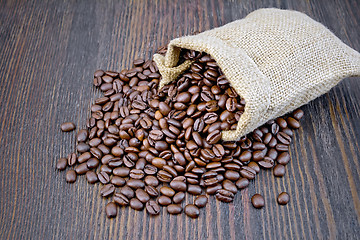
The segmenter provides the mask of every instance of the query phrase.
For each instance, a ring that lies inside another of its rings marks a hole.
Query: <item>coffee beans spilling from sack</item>
[[[129,206],[136,210],[146,209],[150,215],[160,214],[160,206],[165,207],[169,214],[179,214],[183,212],[190,217],[197,218],[201,209],[207,205],[209,195],[215,195],[218,200],[224,202],[232,202],[237,192],[247,187],[261,169],[273,169],[274,176],[281,177],[285,174],[285,165],[291,160],[288,151],[293,134],[292,130],[300,127],[299,121],[303,115],[303,111],[298,110],[287,116],[270,121],[237,141],[222,142],[222,131],[235,129],[244,109],[246,103],[231,86],[223,73],[211,56],[204,53],[182,49],[179,64],[188,59],[194,60],[190,68],[181,75],[178,80],[173,82],[159,90],[158,85],[161,78],[157,67],[153,61],[135,60],[133,69],[118,72],[98,70],[94,75],[94,85],[104,93],[103,97],[96,99],[91,108],[91,116],[86,123],[86,129],[79,130],[77,136],[77,153],[71,153],[68,157],[59,159],[57,169],[62,170],[70,167],[66,174],[66,181],[70,183],[75,182],[78,175],[85,175],[88,182],[92,184],[99,182],[102,186],[100,193],[102,197],[111,199],[104,209],[108,217],[115,217],[118,212],[118,206]],[[194,203],[184,206],[185,193],[196,196]],[[262,207],[264,202],[254,200],[261,199],[258,195],[253,201],[257,207]],[[167,48],[159,48],[158,53],[165,54]],[[281,200],[281,204],[287,203],[287,201]]]

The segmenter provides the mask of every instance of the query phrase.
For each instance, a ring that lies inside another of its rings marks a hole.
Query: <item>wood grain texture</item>
[[[138,57],[150,57],[157,47],[176,37],[213,28],[244,17],[253,10],[264,7],[275,7],[301,11],[324,24],[348,45],[360,51],[360,3],[356,0],[306,1],[290,0],[228,1],[206,0],[106,1],[40,1],[22,1],[0,0],[0,215],[0,239],[227,239],[357,239],[360,235],[360,148],[360,91],[359,78],[346,79],[328,93],[302,108],[306,114],[291,146],[291,162],[287,167],[286,177],[275,179],[270,171],[263,171],[249,188],[237,194],[233,203],[229,204],[218,202],[212,197],[198,219],[190,219],[183,215],[170,217],[164,210],[157,218],[149,217],[145,211],[139,212],[127,208],[121,209],[118,217],[111,220],[107,219],[104,212],[106,201],[99,196],[99,185],[89,185],[83,176],[73,185],[65,183],[65,173],[56,171],[55,166],[57,159],[66,155],[75,148],[75,133],[61,133],[59,124],[66,121],[74,121],[78,127],[84,127],[91,102],[101,94],[92,86],[92,73],[99,68],[117,70],[130,67],[132,60]],[[251,207],[250,198],[254,193],[261,193],[265,197],[266,207],[260,211]],[[292,200],[287,206],[276,205],[276,196],[283,191],[289,192]],[[192,202],[194,198],[188,196],[186,202]]]

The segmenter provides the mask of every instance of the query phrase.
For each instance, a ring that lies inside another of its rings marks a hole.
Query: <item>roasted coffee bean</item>
[[[144,170],[145,173],[149,175],[155,175],[157,172],[157,168],[155,166],[151,165],[147,164],[149,165],[145,165]]]
[[[192,204],[189,204],[185,206],[184,210],[185,214],[192,218],[196,218],[200,215],[200,211],[198,207]]]
[[[187,191],[191,194],[194,195],[200,195],[202,192],[202,190],[200,186],[198,185],[189,184],[188,187]]]
[[[227,190],[233,193],[234,194],[238,193],[237,192],[237,188],[235,184],[231,181],[226,179],[226,181],[225,179],[222,183],[223,189]]]
[[[88,161],[92,156],[90,152],[86,152],[82,154],[78,157],[78,162],[81,163]]]
[[[239,189],[243,189],[245,188],[249,185],[249,181],[248,178],[244,178],[246,177],[242,178],[240,178],[237,182],[236,180],[236,185]]]
[[[202,208],[205,207],[208,201],[208,198],[204,195],[199,195],[201,196],[197,196],[194,202],[194,203],[198,208]]]
[[[175,194],[174,188],[173,190],[172,188],[165,186],[164,186],[160,188],[160,193],[164,195],[164,196],[173,197]]]
[[[276,159],[278,163],[284,165],[288,164],[288,163],[290,160],[290,156],[288,152],[283,152],[276,158],[278,159]]]
[[[77,150],[79,153],[83,153],[89,151],[90,149],[89,145],[83,142],[79,142],[77,146]]]
[[[178,204],[182,202],[185,198],[185,193],[183,192],[180,192],[176,193],[173,197],[173,202],[176,204]]]
[[[185,182],[183,181],[176,181],[174,180],[170,182],[170,184],[171,188],[175,190],[176,191],[185,192],[187,188],[187,186]]]
[[[135,193],[136,197],[143,203],[145,203],[149,201],[150,199],[150,198],[149,194],[145,191],[142,189],[140,188],[136,190]]]
[[[282,205],[286,205],[289,201],[290,199],[289,195],[285,192],[283,192],[279,194],[277,198],[277,200],[278,204]]]
[[[113,198],[114,202],[121,206],[125,206],[129,205],[129,201],[127,197],[124,194],[120,193],[115,193]]]
[[[251,200],[252,204],[254,207],[259,209],[260,208],[264,207],[265,203],[263,196],[260,195],[260,194],[256,194],[252,196]]]
[[[260,172],[260,168],[258,164],[256,162],[250,161],[252,162],[248,163],[248,167],[250,167],[255,170],[256,173],[259,173]]]
[[[135,193],[133,189],[126,185],[125,186],[121,188],[120,193],[127,197],[129,199],[133,198],[135,195]]]
[[[67,159],[65,158],[60,158],[57,162],[56,167],[58,170],[62,170],[61,171],[66,169],[67,165]]]
[[[145,191],[152,197],[157,197],[159,194],[158,190],[154,187],[152,186],[145,186]]]
[[[63,132],[67,132],[72,131],[76,128],[75,124],[71,122],[64,122],[66,123],[62,123],[60,126],[60,127]]]
[[[80,142],[85,142],[88,138],[89,134],[87,130],[85,129],[81,129],[77,134],[77,141]]]
[[[74,183],[76,181],[77,177],[77,175],[75,171],[71,169],[72,170],[68,170],[66,173],[66,174],[65,178],[68,183]]]
[[[143,209],[144,208],[144,204],[138,199],[136,198],[132,198],[129,203],[131,208],[135,209],[133,210],[137,210],[139,211]]]
[[[123,177],[127,177],[129,175],[130,171],[131,170],[127,167],[118,167],[114,169],[113,170],[113,174],[117,176]]]
[[[264,157],[264,159],[258,162],[259,165],[264,168],[268,169],[273,167],[274,165],[274,160],[272,158],[268,157]]]
[[[300,120],[304,115],[304,112],[300,109],[295,110],[292,114],[294,119],[295,118],[296,120]]]
[[[88,171],[87,173],[86,171],[86,178],[89,183],[92,184],[96,183],[98,180],[97,174],[96,173],[92,171]]]
[[[67,164],[70,166],[76,165],[75,164],[77,160],[77,157],[75,153],[72,153],[68,155],[67,160]]]
[[[136,179],[130,179],[126,182],[127,186],[128,186],[134,189],[143,188],[144,188],[145,185],[143,181]]]
[[[157,187],[159,184],[159,180],[154,176],[153,176],[149,175],[151,176],[146,176],[144,180],[145,183],[150,186]]]
[[[117,176],[113,176],[110,181],[112,184],[118,187],[121,187],[125,185],[126,184],[126,180],[124,178]]]
[[[246,166],[243,166],[240,171],[240,174],[241,176],[246,178],[250,180],[254,179],[256,175],[256,171],[250,167]]]
[[[151,200],[146,203],[146,208],[147,212],[151,215],[158,215],[160,212],[160,206],[153,200]]]
[[[166,196],[160,196],[157,201],[160,205],[165,206],[169,205],[172,202],[170,198]]]
[[[290,117],[288,117],[286,121],[290,128],[297,129],[300,127],[300,123],[294,118]]]
[[[102,197],[107,197],[113,194],[115,190],[115,186],[112,184],[107,184],[103,186],[100,191]]]
[[[106,205],[105,210],[106,214],[108,218],[113,218],[117,216],[117,207],[115,203],[114,202],[110,202]]]
[[[224,189],[219,189],[221,190],[217,190],[216,194],[216,198],[220,201],[230,203],[228,202],[232,202],[234,198],[234,194],[233,193],[229,191]]]
[[[76,174],[77,173],[79,175],[85,174],[89,169],[87,166],[87,163],[82,163],[78,165],[75,167]]]
[[[145,174],[142,170],[136,169],[132,169],[130,172],[129,176],[131,177],[129,178],[138,179],[142,179],[145,175]]]
[[[239,179],[240,177],[240,173],[237,171],[231,170],[226,170],[228,171],[225,171],[224,176],[227,180],[228,179],[232,181],[235,181]]]
[[[279,132],[276,136],[276,137],[278,141],[279,142],[283,144],[288,145],[291,143],[291,137],[285,133],[283,132]]]
[[[210,195],[212,195],[216,194],[217,191],[221,189],[222,189],[222,188],[221,184],[217,184],[206,188],[206,193]]]
[[[181,205],[177,204],[171,204],[167,206],[167,212],[170,214],[177,215],[175,214],[180,214],[182,212],[182,208]]]
[[[285,169],[284,165],[280,164],[278,164],[274,167],[273,172],[274,176],[277,177],[281,177],[285,175]]]
[[[97,176],[99,180],[102,184],[106,184],[109,183],[110,179],[109,174],[104,171],[102,171],[98,173]]]

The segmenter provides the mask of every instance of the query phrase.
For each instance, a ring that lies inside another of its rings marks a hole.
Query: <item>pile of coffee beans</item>
[[[169,214],[179,214],[183,212],[194,219],[200,215],[200,209],[206,206],[209,195],[215,195],[218,200],[224,202],[232,202],[236,193],[249,185],[250,181],[254,179],[261,169],[273,169],[274,176],[281,177],[285,175],[285,165],[291,160],[288,151],[293,134],[292,130],[300,127],[299,121],[303,115],[303,111],[297,110],[290,115],[269,122],[235,142],[222,142],[222,131],[235,129],[244,109],[246,103],[230,85],[225,76],[212,57],[208,54],[183,49],[179,63],[187,59],[193,60],[192,66],[175,81],[158,90],[158,85],[161,78],[157,67],[153,61],[135,60],[133,69],[118,72],[98,70],[94,74],[94,85],[104,93],[103,97],[96,99],[91,108],[91,116],[86,123],[86,129],[79,130],[77,134],[77,153],[72,153],[58,161],[57,168],[63,170],[70,167],[66,174],[66,181],[72,183],[76,181],[78,175],[85,175],[88,182],[93,184],[99,181],[102,185],[100,195],[105,198],[111,198],[105,209],[107,217],[116,217],[118,206],[129,206],[136,210],[146,209],[149,214],[156,215],[160,213],[160,206],[165,207]],[[256,208],[264,207],[264,199],[258,194],[251,199]],[[195,203],[182,206],[186,193],[196,195]],[[286,204],[290,199],[285,192],[278,199],[279,204]],[[71,131],[75,126],[68,123],[61,126],[64,131]],[[165,55],[166,48],[162,48],[158,52]]]

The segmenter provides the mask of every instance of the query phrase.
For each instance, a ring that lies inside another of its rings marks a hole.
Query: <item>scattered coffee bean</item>
[[[77,177],[76,173],[75,171],[71,169],[72,170],[68,170],[66,173],[66,181],[69,183],[74,183],[76,181]]]
[[[170,214],[180,214],[182,212],[182,208],[181,205],[177,204],[171,204],[167,206],[167,212]]]
[[[194,202],[194,203],[197,207],[201,208],[205,207],[208,201],[208,198],[204,195],[199,195],[201,196],[197,196]]]
[[[281,177],[285,175],[285,169],[284,165],[278,164],[274,167],[273,172],[274,176],[277,177]]]
[[[62,123],[60,126],[60,127],[63,132],[67,132],[72,131],[76,128],[75,124],[71,122],[64,122],[66,123]]]
[[[200,209],[207,204],[208,198],[202,194],[203,190],[210,195],[216,195],[216,199],[225,202],[232,202],[238,190],[245,189],[262,169],[273,169],[275,176],[283,176],[285,172],[285,165],[290,161],[289,148],[294,129],[301,127],[299,121],[304,115],[303,111],[297,110],[289,115],[270,121],[234,142],[222,142],[222,131],[237,129],[237,123],[244,111],[246,102],[233,88],[211,56],[191,50],[182,50],[180,54],[180,63],[187,59],[193,60],[191,67],[182,74],[177,81],[170,83],[159,90],[158,85],[161,77],[155,62],[136,59],[132,69],[118,72],[98,70],[94,74],[94,84],[105,94],[96,100],[91,107],[91,116],[86,122],[86,129],[79,130],[76,136],[78,157],[75,152],[70,154],[67,159],[59,159],[56,166],[58,170],[63,170],[68,166],[73,166],[75,170],[69,170],[66,174],[66,181],[74,183],[78,174],[86,174],[86,179],[90,184],[99,181],[104,185],[101,189],[101,196],[114,198],[106,207],[107,216],[116,216],[117,212],[115,203],[121,206],[129,206],[136,210],[142,210],[145,206],[150,216],[159,214],[161,206],[167,206],[167,211],[173,215],[183,212],[180,204],[184,201],[186,192],[197,196],[193,204],[187,205],[184,210],[185,214],[191,217],[199,217]],[[63,131],[70,131],[75,129],[74,123],[65,123],[60,126]],[[259,207],[265,203],[261,195],[252,197]],[[159,52],[164,55],[167,48],[163,48]],[[94,171],[99,168],[97,175]]]
[[[146,208],[147,212],[151,215],[158,215],[160,212],[160,206],[153,200],[151,200],[146,203]]]
[[[251,199],[252,205],[256,208],[260,208],[264,207],[265,203],[263,196],[259,194],[254,194],[256,195],[253,195]]]
[[[61,171],[66,169],[67,165],[67,159],[65,158],[60,158],[57,163],[56,166],[57,169]]]
[[[277,199],[278,204],[282,205],[286,205],[289,202],[290,198],[288,194],[289,193],[283,192],[281,193],[280,193]]]
[[[111,202],[107,204],[105,208],[105,211],[108,218],[113,218],[117,216],[117,207],[115,203],[113,202]]]
[[[198,207],[192,204],[189,204],[185,206],[184,210],[185,214],[192,218],[196,218],[200,215],[200,211]]]

